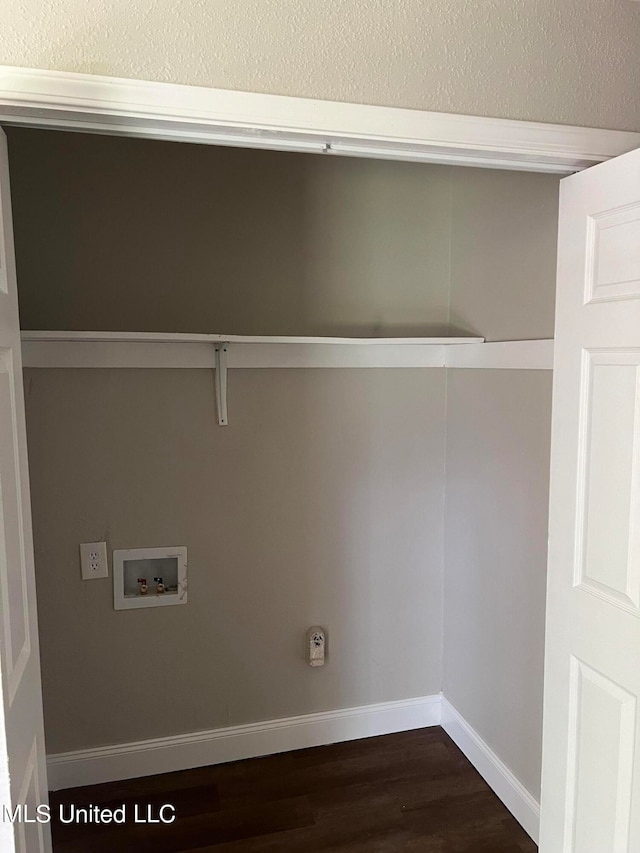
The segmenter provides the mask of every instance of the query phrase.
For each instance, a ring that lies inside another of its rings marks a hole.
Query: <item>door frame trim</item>
[[[156,139],[245,147],[314,152],[334,155],[466,165],[565,174],[583,169],[640,146],[640,133],[549,124],[263,94],[40,69],[0,66],[0,123]]]

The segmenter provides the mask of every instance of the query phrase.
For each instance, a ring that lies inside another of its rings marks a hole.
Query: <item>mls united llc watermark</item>
[[[64,824],[123,824],[129,822],[137,824],[172,824],[176,818],[175,806],[167,803],[159,806],[148,804],[123,804],[119,807],[105,808],[95,805],[78,807],[73,804],[60,805],[55,811],[47,804],[36,805],[20,804],[14,807],[2,806],[1,818],[2,822],[17,823],[48,823],[55,819]]]

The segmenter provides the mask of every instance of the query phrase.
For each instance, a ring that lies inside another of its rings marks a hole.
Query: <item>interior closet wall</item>
[[[447,416],[443,687],[448,699],[537,799],[540,792],[544,628],[552,371],[484,370],[447,370]],[[512,174],[469,169],[462,187],[453,182],[454,220],[459,223],[452,240],[451,320],[495,340],[553,337],[558,193],[557,177],[524,175],[514,182]],[[481,249],[498,245],[501,250],[492,255]]]
[[[26,395],[46,727],[50,753],[434,693],[441,690],[444,538],[445,370],[234,370],[230,372],[230,427],[216,427],[212,375],[207,370],[38,370],[26,370]],[[546,176],[219,148],[28,130],[8,129],[22,326],[26,328],[105,329],[339,334],[476,332],[502,338],[550,336],[557,180]],[[78,543],[105,539],[110,548],[185,544],[189,549],[190,599],[186,607],[114,612],[111,581],[80,581]],[[471,398],[450,378],[449,470],[453,472],[457,434],[466,472],[475,471],[473,422],[464,421],[464,404]],[[303,631],[319,622],[329,629],[329,661],[322,670],[312,670],[303,662]],[[449,497],[449,563],[457,572],[453,538],[468,525],[476,504],[458,505],[455,483]],[[466,597],[448,606],[448,643],[464,636]],[[457,651],[445,659],[452,700],[464,705]],[[483,371],[470,371],[468,381],[484,390]],[[540,572],[537,560],[527,560],[521,571]],[[482,723],[470,701],[461,710]],[[497,514],[491,518],[495,538],[501,528]],[[500,408],[487,414],[498,423]],[[504,644],[514,646],[505,626]]]
[[[124,370],[28,370],[26,393],[47,745],[54,752],[437,693],[441,683],[444,426],[444,370],[232,370],[229,375],[230,427],[216,426],[212,372],[205,370]],[[332,333],[447,329],[450,172],[416,166],[10,129],[10,152],[22,324],[26,328]],[[78,542],[106,540],[110,548],[186,544],[189,564],[189,605],[157,610],[113,611],[112,580],[80,581]],[[305,630],[318,622],[328,630],[329,660],[323,669],[310,669],[303,656]]]
[[[47,745],[51,753],[436,693],[440,690],[444,371],[336,370],[234,370],[230,375],[230,427],[217,428],[211,374],[205,370],[27,370],[26,394]],[[111,580],[80,581],[77,543],[105,539],[111,548],[185,544],[188,548],[189,600],[187,606],[115,612]],[[303,657],[305,631],[317,623],[328,630],[329,658],[322,670],[309,667]]]
[[[357,335],[447,334],[448,320],[449,232],[449,170],[419,165],[76,134],[8,128],[22,328],[45,329],[213,332],[240,334]]]

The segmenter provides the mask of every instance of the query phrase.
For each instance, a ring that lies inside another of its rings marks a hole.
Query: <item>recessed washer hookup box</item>
[[[187,603],[187,547],[174,547],[113,550],[114,609],[119,610],[174,605]]]

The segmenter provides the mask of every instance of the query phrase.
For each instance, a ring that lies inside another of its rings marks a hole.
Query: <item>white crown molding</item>
[[[47,759],[49,788],[53,790],[132,778],[221,763],[436,725],[440,723],[441,695],[434,695],[318,713],[168,737],[51,755]]]
[[[443,697],[441,705],[441,724],[443,728],[534,841],[538,843],[540,815],[540,804],[498,756],[469,724],[447,699]]]
[[[450,163],[566,173],[584,168],[640,146],[640,133],[576,127],[297,98],[56,71],[0,66],[0,122],[192,142],[313,151],[344,155]]]

